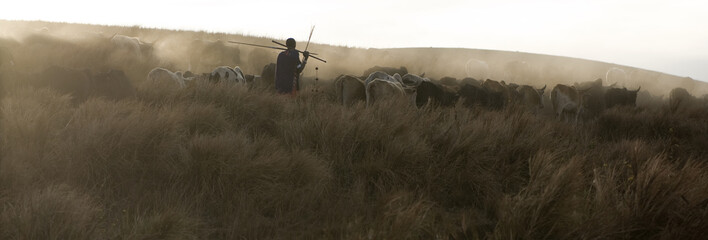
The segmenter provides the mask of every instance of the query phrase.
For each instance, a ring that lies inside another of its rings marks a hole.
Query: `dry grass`
[[[245,90],[232,86],[198,82],[182,90],[134,79],[137,95],[120,101],[92,98],[78,103],[51,89],[35,89],[9,79],[2,103],[0,125],[0,238],[7,239],[490,239],[700,239],[708,225],[708,149],[708,109],[673,114],[662,108],[609,110],[595,120],[575,126],[541,114],[534,114],[514,108],[497,111],[462,107],[412,109],[387,101],[366,109],[362,104],[344,108],[336,103],[325,85],[317,91],[307,88],[296,98],[275,95],[263,90]]]

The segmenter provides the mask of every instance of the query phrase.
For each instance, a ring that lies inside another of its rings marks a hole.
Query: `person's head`
[[[296,46],[296,42],[293,38],[289,38],[286,40],[286,44],[287,48],[292,49],[294,49]]]

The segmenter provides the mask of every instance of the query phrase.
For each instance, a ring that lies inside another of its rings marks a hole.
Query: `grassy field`
[[[118,100],[94,97],[78,102],[57,89],[32,86],[23,82],[26,76],[4,72],[0,122],[0,239],[703,239],[708,220],[708,109],[700,107],[672,114],[664,101],[647,107],[610,109],[597,118],[577,125],[561,122],[544,114],[534,114],[512,107],[499,111],[463,107],[415,109],[387,101],[369,108],[359,105],[348,108],[337,104],[326,82],[316,88],[308,87],[296,98],[274,95],[271,91],[199,82],[184,89],[167,88],[157,83],[145,82],[143,73],[160,63],[117,58],[109,50],[87,50],[75,58],[51,57],[70,53],[46,51],[22,57],[38,65],[63,63],[68,67],[124,68],[135,87],[135,94]],[[30,65],[19,65],[18,69],[31,69]]]

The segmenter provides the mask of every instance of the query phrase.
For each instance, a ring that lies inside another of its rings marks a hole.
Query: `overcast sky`
[[[149,1],[145,0],[100,1],[78,0],[49,1],[27,0],[10,2],[0,3],[0,18],[12,20],[38,20],[117,25],[138,25],[150,27],[236,33],[281,38],[293,37],[299,41],[306,41],[311,26],[316,25],[313,42],[360,47],[384,48],[403,47],[453,47],[516,51],[565,56],[595,60],[648,69],[708,81],[708,1],[702,0],[624,0],[562,1],[540,0],[527,1],[517,0],[472,1],[444,0],[429,1],[401,0],[387,1],[383,0],[343,1],[333,0],[283,1],[252,0],[248,1],[196,0]]]

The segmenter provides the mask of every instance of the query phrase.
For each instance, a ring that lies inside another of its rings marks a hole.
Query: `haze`
[[[537,53],[595,60],[653,70],[704,81],[708,80],[708,27],[708,2],[688,0],[670,1],[532,1],[462,1],[452,0],[430,1],[326,1],[322,0],[304,1],[224,1],[220,0],[202,1],[188,0],[166,1],[141,1],[129,0],[117,2],[72,0],[62,1],[31,1],[6,2],[0,10],[0,18],[10,20],[38,20],[111,25],[137,25],[147,27],[232,33],[280,38],[294,37],[300,42],[306,41],[311,25],[317,25],[312,42],[368,48],[394,48],[417,47],[488,49]]]

